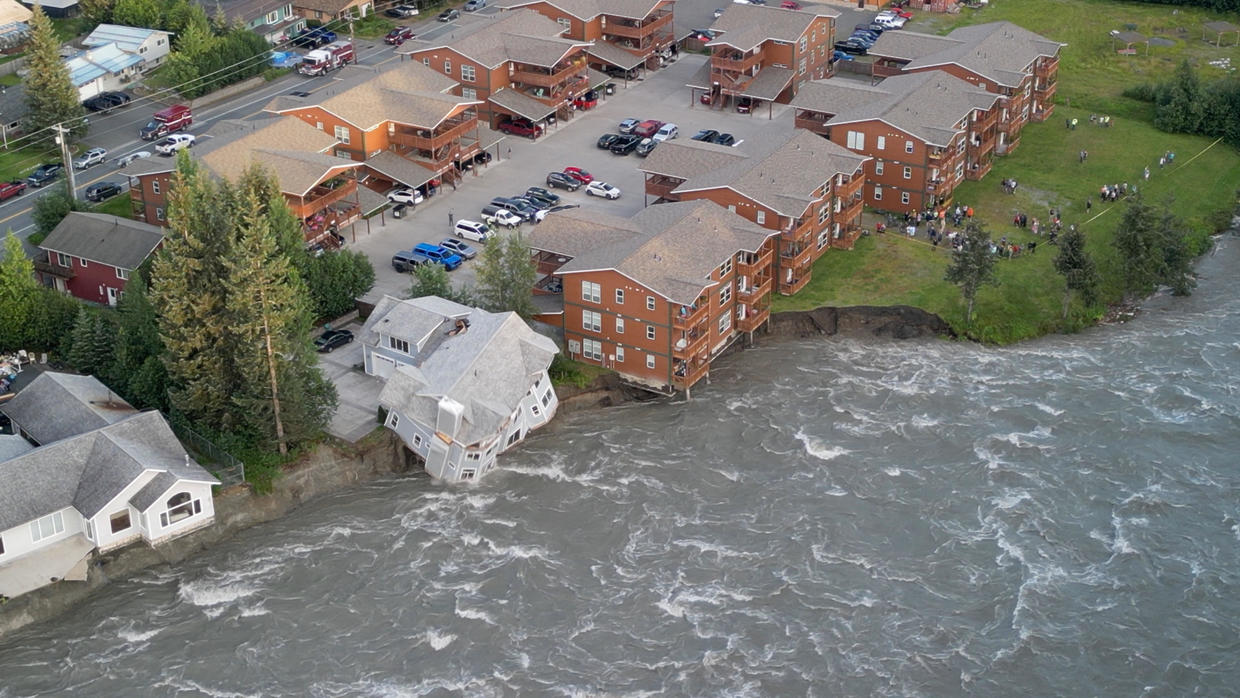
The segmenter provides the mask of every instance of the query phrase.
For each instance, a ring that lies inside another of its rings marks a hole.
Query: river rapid
[[[10,637],[0,648],[0,696],[55,695],[221,696],[622,695],[786,696],[1235,695],[1240,688],[1240,378],[1239,239],[1228,238],[1200,264],[1201,285],[1191,298],[1154,297],[1132,322],[998,349],[960,342],[839,339],[774,342],[725,359],[689,404],[644,404],[571,415],[501,460],[503,470],[472,486],[441,487],[423,477],[376,482],[310,504],[282,520],[250,529],[192,560],[109,586],[69,615]]]

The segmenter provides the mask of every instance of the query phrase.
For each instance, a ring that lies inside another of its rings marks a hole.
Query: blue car
[[[843,51],[838,50],[834,50],[832,56],[832,60],[835,61],[845,60],[848,61],[855,60],[854,56]]]
[[[446,270],[451,271],[460,267],[463,262],[462,258],[458,255],[438,245],[434,245],[427,243],[418,243],[412,250],[413,256],[431,262],[442,264]]]
[[[299,47],[316,48],[332,43],[337,40],[337,34],[329,30],[320,27],[308,29],[295,36],[291,41],[292,45]]]

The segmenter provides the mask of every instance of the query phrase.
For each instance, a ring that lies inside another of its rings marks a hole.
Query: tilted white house
[[[212,487],[220,482],[190,458],[159,411],[138,412],[92,377],[48,372],[39,376],[1,408],[27,443],[23,446],[8,436],[0,447],[0,596],[13,597],[63,579],[85,580],[87,560],[93,551],[105,552],[142,539],[151,544],[169,540],[214,522]]]
[[[388,412],[385,425],[397,433],[408,447],[424,460],[428,474],[449,481],[476,479],[493,469],[497,456],[523,439],[529,431],[548,423],[559,404],[547,371],[558,348],[554,341],[534,331],[514,313],[492,313],[432,296],[408,300],[385,296],[376,306],[362,330],[365,372],[387,379],[378,401]]]

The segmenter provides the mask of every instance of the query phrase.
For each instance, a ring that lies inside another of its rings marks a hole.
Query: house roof
[[[406,186],[413,187],[419,186],[436,177],[436,173],[394,152],[386,150],[364,161],[365,166],[390,178]],[[365,187],[359,187],[360,191]]]
[[[347,8],[360,5],[359,0],[292,0],[293,7],[297,9],[303,9],[317,12],[321,12],[335,16]]]
[[[281,95],[265,106],[266,111],[285,114],[316,106],[363,130],[370,130],[389,120],[417,127],[432,129],[467,106],[482,102],[448,94],[457,84],[454,80],[415,61],[401,61],[389,67],[351,65],[339,72],[336,79],[326,87],[307,96]]]
[[[0,0],[0,26],[7,25],[12,23],[27,22],[33,14],[31,10],[16,0]]]
[[[230,21],[239,20],[245,23],[264,17],[268,14],[288,4],[288,0],[195,0],[211,17],[218,7]],[[259,27],[255,30],[264,33],[272,27]]]
[[[44,445],[115,423],[136,413],[135,409],[92,376],[86,376],[48,371],[41,374],[0,408],[2,412],[40,444]]]
[[[140,55],[123,51],[116,43],[108,43],[87,50],[68,59],[66,63],[70,73],[70,78],[75,86],[80,87],[106,75],[118,74],[127,68],[143,63],[144,59]]]
[[[905,70],[936,67],[949,64],[955,64],[1006,87],[1017,87],[1027,74],[1027,69],[1037,58],[1055,56],[1064,44],[1050,40],[1007,21],[1002,21],[956,28],[945,37],[940,37],[903,31],[883,33],[868,52],[875,56],[909,60]]]
[[[559,38],[566,30],[556,22],[534,11],[523,9],[489,16],[472,15],[454,31],[430,41],[409,41],[398,48],[396,53],[410,55],[441,48],[450,49],[488,68],[494,68],[511,61],[540,66],[553,66],[576,50],[590,46],[590,42],[581,42]]]
[[[39,246],[43,249],[58,252],[114,267],[128,270],[137,269],[164,239],[164,229],[144,222],[100,213],[70,212],[48,235]]]
[[[820,17],[839,17],[839,12],[824,8],[817,8],[813,10],[788,10],[771,6],[728,4],[724,12],[710,27],[711,32],[723,33],[705,45],[727,45],[746,51],[756,47],[768,40],[792,43],[797,41],[809,30],[812,23]]]
[[[446,398],[463,406],[462,424],[452,438],[466,444],[475,444],[497,435],[558,351],[555,342],[533,330],[514,313],[492,313],[435,297],[399,300],[386,295],[376,306],[363,330],[364,338],[383,333],[409,333],[426,337],[412,365],[399,366],[389,377],[378,399],[381,405],[406,417],[435,428],[441,399]],[[469,322],[464,331],[453,333],[459,318]]]
[[[590,20],[600,15],[616,16],[631,19],[643,19],[668,0],[503,0],[498,5],[503,8],[512,9],[526,7],[543,2],[579,19]]]
[[[956,126],[974,110],[991,108],[1000,97],[942,71],[925,71],[890,77],[873,87],[842,80],[814,81],[803,86],[791,103],[795,107],[835,114],[827,123],[831,125],[874,120],[880,120],[932,145],[945,146],[964,128]]]
[[[338,143],[335,138],[294,117],[277,116],[255,121],[228,120],[218,123],[208,131],[209,138],[202,139],[196,155],[212,174],[230,181],[237,179],[252,164],[263,164],[276,175],[282,192],[297,196],[303,195],[324,179],[345,170],[360,167],[362,163],[324,154]]]
[[[741,91],[741,95],[761,100],[774,101],[779,95],[791,82],[795,74],[793,70],[772,66],[765,66],[760,69],[758,73]]]
[[[632,69],[645,63],[645,57],[631,53],[609,42],[596,42],[587,49],[587,54],[625,70]]]
[[[616,270],[675,303],[690,305],[714,282],[709,278],[712,271],[740,251],[757,251],[768,237],[778,235],[777,231],[765,229],[710,201],[687,201],[648,206],[629,220],[576,208],[551,214],[529,235],[531,248],[562,254],[573,258],[559,269],[560,274],[600,270]]]
[[[869,157],[858,155],[803,128],[788,132],[780,132],[756,141],[747,141],[743,148],[730,148],[693,141],[661,143],[639,167],[644,172],[686,179],[672,191],[681,193],[726,187],[785,216],[800,217],[820,197],[818,193],[822,186],[838,174],[853,175]],[[733,152],[723,154],[720,149]]]
[[[491,94],[488,101],[494,105],[536,122],[540,121],[555,112],[558,107],[549,105],[516,90],[509,88],[504,88]]]
[[[154,29],[133,27],[113,24],[99,24],[89,35],[83,39],[83,45],[90,47],[101,46],[114,42],[121,50],[132,53],[138,51],[142,44],[154,35],[159,34],[169,36],[170,32]]]

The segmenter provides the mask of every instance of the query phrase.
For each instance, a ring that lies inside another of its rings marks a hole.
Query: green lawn
[[[46,162],[58,162],[62,159],[59,149],[53,148],[45,150],[33,148],[23,148],[14,150],[0,149],[0,181],[7,181],[17,179],[23,179],[40,164]],[[18,146],[22,145],[26,141],[19,141]]]
[[[94,206],[94,212],[112,215],[123,218],[132,218],[132,208],[131,199],[128,191],[123,193]]]
[[[915,25],[920,32],[935,24],[941,33],[961,24],[1007,19],[1067,44],[1061,55],[1058,107],[1048,123],[1027,125],[1015,153],[997,160],[994,168],[982,182],[967,182],[957,189],[954,200],[972,205],[995,239],[1005,236],[1023,243],[1037,238],[1011,225],[1017,210],[1045,221],[1051,205],[1062,210],[1064,222],[1082,225],[1104,278],[1104,298],[1108,303],[1119,299],[1115,260],[1110,245],[1123,204],[1101,205],[1096,195],[1101,184],[1129,182],[1156,204],[1168,199],[1195,232],[1220,227],[1219,212],[1231,212],[1240,186],[1240,156],[1231,148],[1206,138],[1162,133],[1149,125],[1149,106],[1121,97],[1127,86],[1165,78],[1184,55],[1199,61],[1227,55],[1240,66],[1240,48],[1207,46],[1201,43],[1201,23],[1219,17],[1183,7],[1173,16],[1171,8],[1092,0],[1026,0],[924,21],[920,14]],[[964,305],[957,288],[941,280],[949,252],[926,245],[924,236],[915,240],[892,234],[863,238],[852,252],[830,252],[816,264],[813,281],[794,297],[776,297],[774,311],[824,306],[910,304],[940,315],[960,332],[984,341],[1004,343],[1091,324],[1104,312],[1104,307],[1082,308],[1075,304],[1067,327],[1059,321],[1062,280],[1051,268],[1056,248],[1043,244],[1036,254],[998,263],[1000,286],[983,289],[978,296],[973,327],[964,327]],[[1151,58],[1116,56],[1106,32],[1132,23],[1143,33],[1178,37],[1176,47],[1151,48]],[[1091,111],[1113,115],[1113,127],[1104,129],[1088,123]],[[1020,183],[1016,195],[1003,194],[998,183],[1009,176]],[[1173,165],[1159,171],[1157,160],[1167,150],[1177,153]],[[1077,129],[1067,131],[1063,120],[1074,116],[1081,122]],[[1090,218],[1085,217],[1085,198],[1095,199]],[[1211,67],[1202,76],[1209,80],[1222,74]],[[1090,152],[1084,165],[1077,161],[1081,149]],[[1142,170],[1151,167],[1151,180],[1142,181]]]

